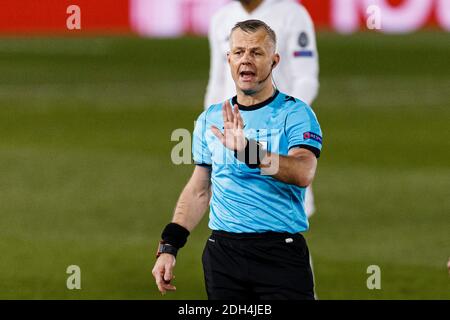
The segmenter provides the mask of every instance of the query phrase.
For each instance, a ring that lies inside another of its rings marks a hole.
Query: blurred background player
[[[447,268],[450,276],[450,257],[447,263]]]
[[[306,9],[300,4],[292,0],[241,0],[230,2],[222,8],[212,17],[208,35],[210,46],[210,74],[204,104],[205,109],[211,105],[225,101],[229,97],[236,95],[234,83],[229,71],[226,56],[227,51],[229,51],[229,31],[237,22],[252,19],[257,19],[266,22],[275,32],[277,36],[277,51],[280,55],[281,59],[280,65],[273,71],[273,82],[279,90],[303,101],[311,106],[318,93],[319,85],[318,75],[319,69],[315,32],[312,20]],[[311,185],[306,190],[305,203],[305,208],[308,218],[315,212],[314,200]]]

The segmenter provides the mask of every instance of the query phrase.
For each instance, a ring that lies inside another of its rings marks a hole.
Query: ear
[[[230,65],[230,52],[228,51],[226,55],[227,55],[227,61]]]
[[[279,54],[277,53],[275,53],[273,57],[272,69],[276,67],[279,64],[280,60],[281,59]]]

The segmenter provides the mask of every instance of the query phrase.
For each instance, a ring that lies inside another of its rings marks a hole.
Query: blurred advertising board
[[[130,15],[129,10],[130,4],[129,0],[0,0],[0,32],[8,34],[46,34],[74,32],[111,33],[124,33],[131,32]],[[76,16],[77,12],[80,23],[80,29],[75,29],[71,28],[72,21]]]
[[[186,34],[206,35],[210,19],[214,12],[231,0],[66,0],[0,0],[0,33],[12,34],[84,32],[99,33],[120,33],[135,32],[144,36],[170,37]],[[430,27],[450,31],[450,0],[302,0],[301,2],[308,8],[318,29],[326,29],[344,33],[352,33],[366,28],[367,22],[371,15],[378,14],[381,22],[380,33],[407,33]]]

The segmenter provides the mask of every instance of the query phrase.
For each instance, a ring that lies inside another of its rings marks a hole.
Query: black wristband
[[[169,244],[178,249],[182,248],[186,243],[187,241],[187,237],[189,236],[190,232],[185,228],[178,224],[174,223],[169,223],[164,229],[161,235],[161,237],[164,242],[165,243]]]
[[[247,144],[244,150],[240,152],[234,151],[234,156],[240,161],[245,163],[249,168],[253,169],[258,168],[266,154],[266,150],[256,141],[252,139],[247,139]]]

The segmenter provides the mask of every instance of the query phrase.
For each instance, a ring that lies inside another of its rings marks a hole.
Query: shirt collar
[[[237,96],[234,96],[232,99],[232,105],[237,105],[239,109],[239,110],[246,111],[251,111],[259,109],[269,104],[275,100],[279,94],[279,90],[277,89],[276,89],[274,94],[269,98],[264,101],[257,104],[246,106],[239,104],[237,100]]]

